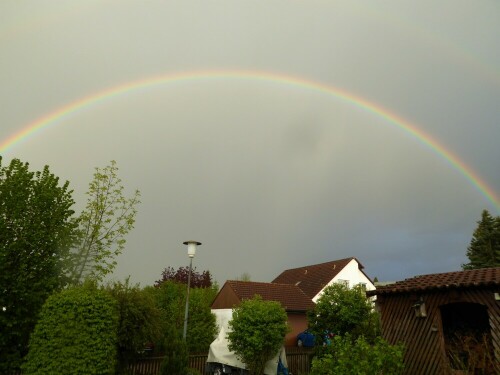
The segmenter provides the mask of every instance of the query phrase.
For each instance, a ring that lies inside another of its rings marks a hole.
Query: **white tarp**
[[[229,330],[229,322],[232,318],[232,309],[213,309],[212,312],[216,317],[216,322],[219,329],[218,335],[210,346],[207,361],[208,362],[225,364],[233,367],[246,369],[245,365],[236,357],[235,353],[229,351],[228,344],[227,334]],[[281,360],[284,366],[287,367],[286,355],[284,347],[282,347],[279,353],[271,360],[267,362],[265,370],[265,375],[276,375],[277,372],[278,360],[281,356]]]

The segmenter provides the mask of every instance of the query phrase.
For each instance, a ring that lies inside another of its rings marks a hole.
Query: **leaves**
[[[140,202],[140,193],[137,189],[129,199],[124,196],[124,188],[121,180],[118,176],[118,168],[115,161],[111,161],[110,165],[102,169],[96,168],[93,179],[89,185],[87,205],[79,217],[79,245],[73,254],[73,266],[70,278],[74,284],[80,283],[86,277],[101,281],[105,276],[113,271],[116,265],[115,258],[122,253],[126,242],[125,237],[133,227],[137,213],[136,207]]]
[[[113,374],[115,370],[117,335],[119,310],[116,302],[106,291],[97,288],[94,284],[88,283],[82,286],[72,287],[51,296],[44,305],[30,343],[30,349],[23,367],[23,374]]]
[[[172,267],[168,266],[162,273],[162,279],[155,281],[155,286],[160,286],[163,282],[168,281],[173,281],[187,285],[189,276],[189,267],[179,267],[175,272]],[[212,286],[212,277],[208,269],[200,273],[196,272],[196,267],[191,270],[190,288],[208,288]]]
[[[146,343],[154,342],[160,339],[161,325],[161,317],[160,312],[157,308],[151,295],[143,290],[140,289],[138,285],[130,286],[128,278],[124,283],[118,282],[108,285],[107,290],[117,302],[119,311],[118,334],[118,374],[125,370],[129,362],[135,358],[141,350],[143,350]]]
[[[473,236],[467,251],[467,256],[471,262],[462,265],[463,270],[493,267],[500,267],[500,216],[494,217],[486,210],[484,210],[480,221],[477,221],[478,225],[473,234]]]
[[[71,209],[74,204],[68,182],[61,184],[58,177],[52,174],[46,165],[42,171],[31,172],[28,164],[14,158],[8,166],[2,166],[0,156],[0,308],[0,366],[0,372],[7,372],[17,366],[27,350],[29,335],[34,327],[40,310],[47,297],[65,283],[64,276],[68,268],[67,258],[75,238],[76,222],[73,218],[74,211]]]
[[[330,332],[337,335],[341,335],[351,332],[364,325],[370,319],[372,308],[370,301],[366,298],[365,294],[361,286],[355,286],[351,289],[345,285],[340,283],[335,283],[325,288],[314,309],[308,316],[309,327],[312,332],[319,337],[323,336],[325,332]]]
[[[247,367],[250,371],[250,373],[259,375],[263,373],[266,362],[272,359],[278,352],[284,341],[285,336],[289,330],[287,323],[287,315],[285,311],[278,302],[272,301],[263,301],[260,296],[256,296],[250,300],[244,300],[238,307],[233,310],[233,316],[229,324],[230,331],[227,336],[229,340],[228,350],[235,352],[238,357]]]
[[[217,330],[215,317],[211,312],[210,307],[217,293],[217,287],[211,287],[209,288],[193,288],[190,292],[190,299],[188,315],[187,338],[187,345],[189,352],[206,352],[210,344],[215,338]],[[153,298],[157,307],[161,312],[162,320],[162,331],[167,332],[172,329],[182,332],[187,290],[186,285],[174,281],[168,280],[155,287],[146,287],[145,292],[149,293]],[[162,342],[158,342],[159,349],[162,350]]]
[[[332,345],[328,347],[327,353],[323,356],[314,358],[312,362],[311,375],[347,375],[356,374],[377,375],[381,374],[388,375],[397,375],[402,373],[404,368],[403,360],[404,354],[404,347],[401,345],[390,345],[383,339],[377,338],[372,345],[361,336],[354,340],[349,334],[344,337],[336,336],[333,340]]]

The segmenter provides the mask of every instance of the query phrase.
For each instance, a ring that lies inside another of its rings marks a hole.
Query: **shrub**
[[[372,331],[376,330],[370,322],[376,318],[372,316],[372,304],[366,297],[364,291],[361,286],[357,285],[350,289],[347,285],[336,283],[325,288],[314,309],[308,313],[308,321],[310,330],[319,338],[323,336],[325,332],[330,332],[336,335],[343,335],[347,333],[358,335],[368,329]]]
[[[117,362],[117,374],[125,373],[130,362],[137,358],[147,343],[151,343],[157,341],[160,336],[161,327],[160,312],[156,307],[151,295],[146,293],[140,289],[138,285],[132,287],[129,283],[129,278],[124,283],[116,282],[108,286],[107,290],[116,301],[119,309],[119,318],[117,338],[117,351],[118,355]]]
[[[94,374],[113,374],[115,369],[118,315],[116,303],[108,293],[91,284],[65,290],[49,297],[43,306],[40,317],[30,341],[29,351],[25,363],[22,368],[25,375],[38,374],[64,374],[68,375],[77,374],[87,375]]]
[[[228,321],[230,330],[227,335],[229,342],[228,348],[236,353],[237,357],[245,364],[251,375],[261,375],[264,371],[265,366],[267,361],[271,360],[276,355],[283,344],[285,336],[289,330],[287,323],[287,314],[278,301],[264,301],[260,296],[256,295],[253,299],[244,300],[238,307],[233,310],[232,320]]]
[[[182,339],[178,330],[175,326],[171,325],[168,330],[165,336],[164,346],[165,352],[165,357],[162,363],[160,371],[160,375],[185,375],[188,371],[189,354],[187,348],[185,341]]]
[[[215,339],[217,331],[215,317],[211,312],[211,304],[217,293],[217,285],[207,288],[193,288],[190,290],[189,311],[187,331],[187,344],[189,352],[207,352],[211,342]],[[156,306],[160,311],[162,323],[162,332],[167,332],[170,326],[174,326],[181,332],[183,328],[186,299],[186,285],[173,281],[168,280],[155,287],[145,287],[144,292],[150,295],[155,302]],[[165,340],[161,337],[155,344],[155,346],[159,352],[164,352],[163,344]]]
[[[372,375],[397,375],[402,373],[404,367],[403,362],[404,348],[400,345],[390,346],[386,341],[381,338],[376,338],[373,344],[369,343],[361,336],[354,340],[347,334],[345,337],[337,336],[332,340],[332,345],[328,347],[327,353],[320,357],[314,358],[312,362],[312,366],[310,375],[355,375],[359,374]]]

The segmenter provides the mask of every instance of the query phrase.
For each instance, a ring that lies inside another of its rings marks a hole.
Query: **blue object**
[[[302,332],[297,335],[297,344],[298,346],[307,347],[314,347],[315,343],[315,335],[310,332],[307,330]]]
[[[281,360],[281,358],[279,358],[277,371],[277,375],[289,375],[288,369],[284,366]]]

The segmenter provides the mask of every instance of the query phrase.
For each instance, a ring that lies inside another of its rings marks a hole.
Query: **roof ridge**
[[[434,276],[447,275],[457,273],[462,273],[479,272],[483,272],[487,270],[493,270],[500,269],[500,267],[489,267],[485,268],[472,269],[464,270],[460,270],[444,272],[435,273],[427,274],[416,275],[412,277],[403,280],[401,281],[412,280],[416,278],[423,277],[424,277],[432,275]]]
[[[259,281],[252,281],[234,280],[228,280],[225,282],[243,283],[263,284],[280,285],[284,285],[289,286],[293,284],[282,283],[278,283]]]
[[[282,273],[286,271],[291,271],[305,268],[310,267],[325,265],[331,263],[335,263],[344,261],[348,260],[357,259],[356,257],[346,257],[348,258],[344,258],[336,260],[330,261],[314,264],[293,268],[287,269],[283,271],[282,272]]]

